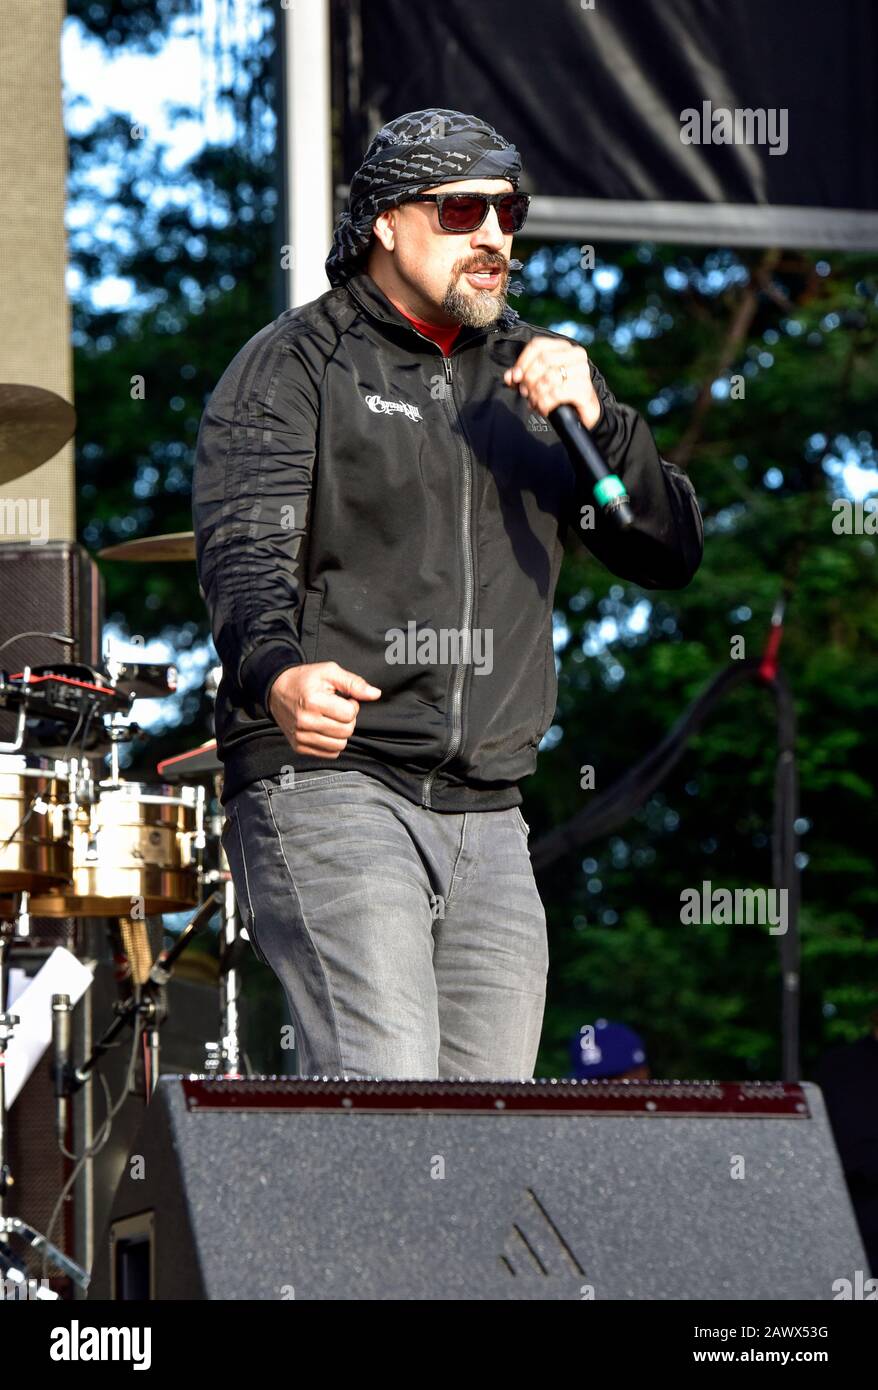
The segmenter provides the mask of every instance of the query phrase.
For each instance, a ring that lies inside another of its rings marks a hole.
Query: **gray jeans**
[[[361,771],[297,773],[290,787],[278,777],[257,780],[228,801],[222,839],[242,917],[255,952],[276,974],[286,994],[295,1028],[300,1074],[419,1079],[524,1079],[532,1077],[543,1019],[548,961],[545,914],[534,879],[527,846],[528,829],[518,809],[444,814],[416,805]]]

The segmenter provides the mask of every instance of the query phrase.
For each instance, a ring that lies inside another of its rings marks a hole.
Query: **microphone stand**
[[[56,1071],[61,1077],[58,1098],[59,1105],[85,1083],[98,1062],[109,1049],[118,1035],[127,1024],[133,1024],[138,1016],[143,1018],[147,1032],[149,1059],[145,1077],[146,1101],[151,1099],[159,1075],[159,1029],[167,1014],[165,989],[176,961],[198,931],[202,929],[222,905],[223,895],[215,890],[199,907],[171,948],[161,951],[152,966],[145,984],[135,986],[131,996],[114,1007],[116,1016],[95,1044],[91,1054],[78,1068],[64,1062],[62,1033],[55,1034]],[[60,1029],[64,1011],[63,996],[54,995],[53,1000],[53,1024]]]

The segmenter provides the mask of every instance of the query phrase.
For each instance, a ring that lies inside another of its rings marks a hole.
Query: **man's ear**
[[[393,249],[395,234],[395,209],[388,209],[377,216],[373,223],[372,232],[378,243],[388,251]]]

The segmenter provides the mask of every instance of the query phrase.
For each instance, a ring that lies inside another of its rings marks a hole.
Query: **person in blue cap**
[[[650,1072],[643,1041],[635,1031],[624,1024],[600,1018],[593,1024],[583,1025],[571,1040],[570,1049],[573,1079],[648,1080]]]

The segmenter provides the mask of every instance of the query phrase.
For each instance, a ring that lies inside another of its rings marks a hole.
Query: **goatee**
[[[453,276],[442,302],[442,307],[446,313],[463,326],[478,328],[489,326],[499,318],[507,304],[506,286],[507,274],[503,268],[499,267],[501,275],[501,285],[496,291],[488,290],[477,290],[475,294],[466,294],[457,288],[460,278],[460,273]]]

